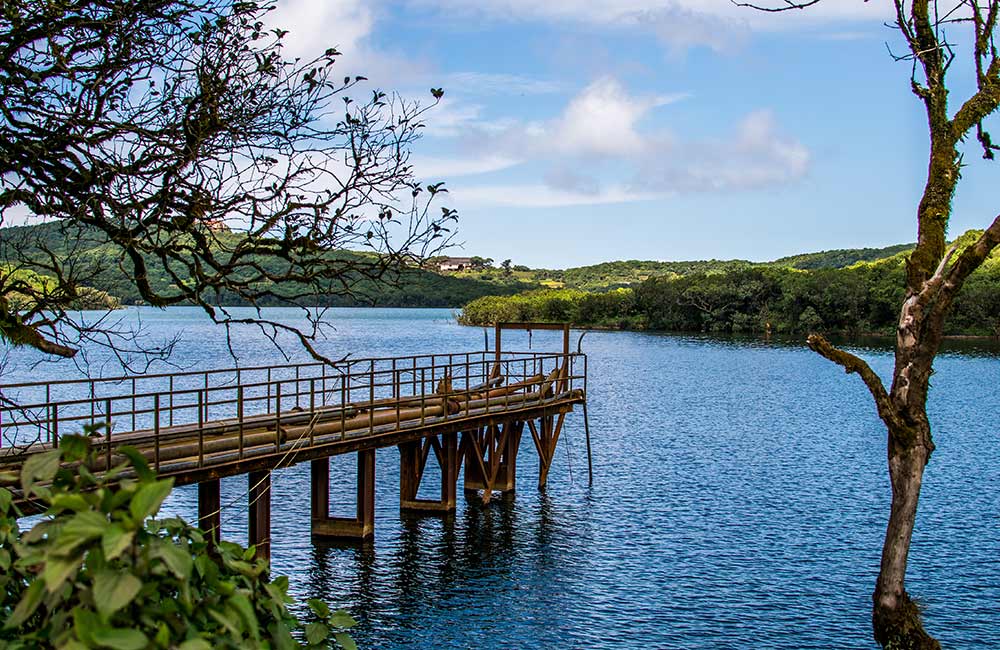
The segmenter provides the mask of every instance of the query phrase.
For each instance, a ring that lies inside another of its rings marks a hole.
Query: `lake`
[[[309,535],[309,469],[307,464],[274,473],[273,571],[289,575],[296,597],[321,597],[362,621],[354,636],[361,646],[372,649],[459,648],[788,648],[870,648],[870,605],[890,496],[885,464],[885,433],[863,384],[796,342],[592,331],[582,341],[589,358],[589,412],[594,444],[594,484],[588,486],[582,413],[570,415],[545,492],[536,489],[537,460],[532,444],[521,445],[517,494],[486,505],[461,499],[454,518],[400,516],[398,509],[398,453],[392,448],[377,453],[376,541],[370,545],[316,546]],[[909,592],[926,606],[926,626],[949,648],[999,648],[1000,634],[1000,439],[995,421],[1000,399],[1000,351],[990,342],[951,344],[935,364],[930,410],[937,448],[928,468],[910,561]],[[320,348],[330,355],[359,357],[483,349],[483,330],[457,326],[449,310],[339,309],[329,313],[334,327]],[[182,333],[172,363],[191,369],[232,366],[223,331],[211,326],[194,308],[128,309],[120,317],[141,322],[153,338]],[[223,480],[223,535],[245,543],[245,477]],[[34,365],[35,353],[9,351],[3,382],[72,376],[65,363]],[[260,365],[282,359],[258,331],[240,330],[232,341],[243,364]],[[334,461],[333,514],[346,514],[353,506],[353,457]],[[165,511],[196,519],[196,491],[182,487],[170,498]],[[884,378],[891,371],[891,352],[877,345],[855,347]],[[558,350],[558,334],[536,332],[529,343],[535,350]],[[527,335],[508,334],[504,346],[528,347]],[[295,311],[269,310],[272,316],[295,319]],[[95,368],[107,361],[99,352],[88,357]]]

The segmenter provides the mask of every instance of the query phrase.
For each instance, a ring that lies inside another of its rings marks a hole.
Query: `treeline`
[[[905,256],[900,255],[874,263],[859,263],[847,268],[806,270],[747,264],[730,270],[648,278],[633,288],[600,293],[565,290],[545,290],[507,297],[486,297],[470,302],[458,317],[463,324],[478,325],[517,320],[571,321],[577,325],[684,332],[795,333],[814,331],[849,334],[893,334],[904,292]],[[948,334],[1000,335],[1000,261],[993,259],[970,278],[953,307],[947,325]]]

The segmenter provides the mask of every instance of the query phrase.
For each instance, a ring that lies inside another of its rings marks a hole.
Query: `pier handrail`
[[[77,433],[89,426],[104,467],[111,467],[122,444],[139,445],[158,470],[167,457],[190,452],[184,461],[199,469],[231,457],[240,460],[250,455],[279,454],[289,450],[469,418],[508,413],[568,399],[582,399],[586,383],[586,356],[578,353],[503,351],[474,351],[344,360],[336,364],[300,363],[91,379],[74,379],[0,385],[2,391],[18,390],[26,399],[22,404],[0,404],[0,464],[12,463],[19,457],[57,445],[60,434]]]

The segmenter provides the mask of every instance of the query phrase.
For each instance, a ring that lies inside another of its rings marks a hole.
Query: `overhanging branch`
[[[810,334],[806,342],[810,348],[825,358],[843,367],[848,374],[855,373],[859,375],[874,398],[879,416],[887,424],[894,421],[896,417],[890,398],[880,378],[865,361],[854,355],[833,346],[826,338],[819,334]]]

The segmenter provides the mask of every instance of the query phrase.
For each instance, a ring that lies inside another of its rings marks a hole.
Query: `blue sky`
[[[915,240],[915,211],[926,167],[927,134],[922,108],[909,91],[909,64],[893,62],[886,49],[899,44],[885,25],[889,1],[827,0],[813,9],[786,15],[761,14],[716,0],[281,0],[275,21],[290,27],[289,53],[306,55],[335,44],[346,56],[337,64],[347,72],[363,74],[384,89],[430,100],[429,87],[444,87],[446,99],[428,115],[426,133],[413,152],[416,171],[429,181],[446,180],[449,204],[460,212],[460,254],[481,255],[536,266],[563,267],[616,259],[769,259],[804,251],[892,244]],[[988,224],[996,214],[999,166],[990,166],[970,147],[950,234]],[[954,70],[956,94],[970,82],[961,57]]]

